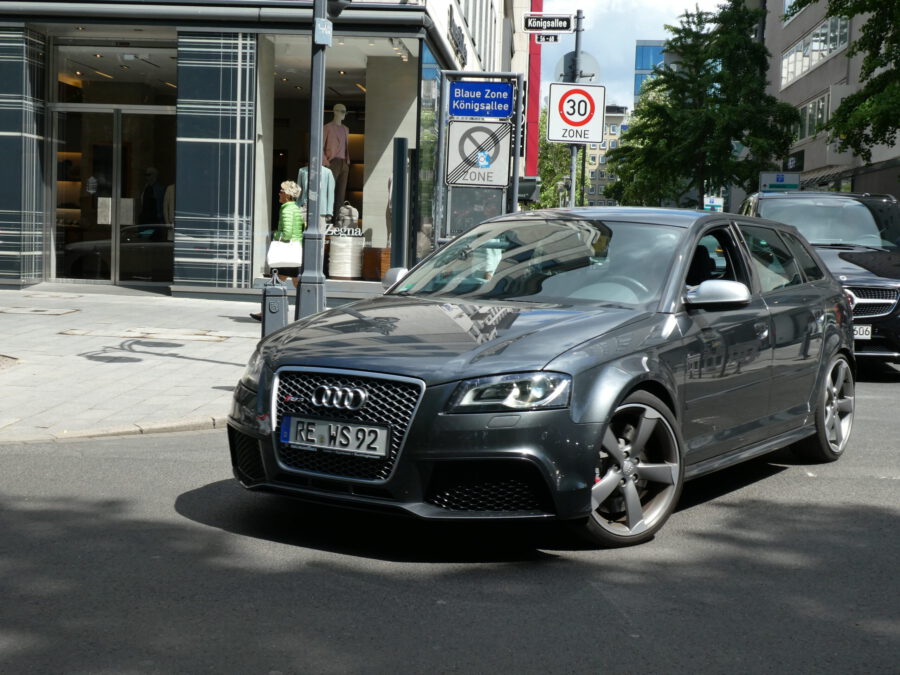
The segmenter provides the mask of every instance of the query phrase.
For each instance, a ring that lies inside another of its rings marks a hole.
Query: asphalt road
[[[846,455],[834,465],[805,466],[785,452],[688,484],[679,509],[654,541],[635,548],[607,551],[582,548],[555,527],[437,525],[304,507],[284,498],[245,493],[231,478],[224,433],[217,431],[59,442],[45,445],[0,446],[0,673],[685,673],[900,673],[900,432],[900,374],[860,383],[854,436]]]

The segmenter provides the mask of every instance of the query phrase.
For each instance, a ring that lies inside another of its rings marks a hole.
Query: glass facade
[[[663,63],[663,49],[662,45],[646,45],[638,44],[636,48],[635,57],[635,70],[650,70]]]
[[[46,107],[42,97],[45,86],[45,41],[42,36],[27,29],[2,29],[0,33],[0,95],[3,101],[0,112],[0,156],[17,159],[0,163],[0,281],[39,280],[44,276],[43,260],[45,244],[44,233],[45,225],[44,202],[45,193],[44,136]]]
[[[7,164],[0,190],[0,283],[18,284],[44,280],[172,284],[173,289],[248,289],[267,272],[265,253],[279,208],[274,197],[281,180],[297,180],[308,162],[311,38],[308,28],[271,33],[214,28],[183,29],[160,23],[133,26],[89,23],[41,24],[42,34],[14,27],[0,30],[0,89],[6,103],[0,111],[0,149],[22,161]],[[378,23],[370,33],[335,34],[328,52],[324,121],[347,129],[346,175],[330,174],[345,192],[327,215],[326,229],[337,225],[339,207],[346,206],[353,212],[355,234],[382,264],[390,254],[395,138],[406,139],[410,150],[408,170],[410,251],[420,258],[433,248],[437,190],[435,184],[442,66],[420,27],[400,25],[388,32]],[[364,274],[359,270],[342,278],[380,280],[383,268]],[[482,32],[491,33],[490,13],[483,13]],[[453,208],[462,208],[469,194],[460,194]],[[47,68],[52,68],[52,87],[46,83]],[[330,275],[327,243],[324,273]],[[329,232],[327,242],[344,232]]]

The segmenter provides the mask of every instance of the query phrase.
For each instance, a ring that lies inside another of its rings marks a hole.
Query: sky
[[[543,14],[575,14],[580,7],[584,15],[584,31],[582,35],[582,51],[593,57],[600,65],[600,75],[592,83],[606,86],[606,104],[611,105],[623,105],[633,109],[634,60],[636,40],[664,40],[672,36],[663,26],[679,24],[679,18],[687,8],[693,11],[697,6],[704,11],[715,11],[722,0],[544,0]],[[561,34],[559,43],[542,45],[542,99],[546,96],[548,84],[555,80],[554,69],[565,53],[574,50],[575,34]]]

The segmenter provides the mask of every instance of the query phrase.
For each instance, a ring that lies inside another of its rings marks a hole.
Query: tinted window
[[[639,304],[659,299],[683,233],[682,229],[659,225],[573,219],[569,220],[527,220],[486,223],[470,230],[433,255],[404,279],[395,292],[417,295],[559,303],[596,303]]]
[[[784,242],[776,231],[768,228],[741,224],[739,226],[746,240],[754,267],[760,280],[762,293],[802,283],[802,279],[798,264]]]
[[[820,198],[780,198],[759,200],[759,216],[792,225],[798,229],[803,236],[813,244],[854,244],[872,246],[895,246],[893,239],[890,235],[883,237],[872,211],[863,203],[854,199],[826,195]]]
[[[791,251],[802,269],[807,280],[812,281],[823,279],[825,275],[821,268],[809,252],[803,242],[793,235],[789,233],[781,233],[782,237],[787,243]]]

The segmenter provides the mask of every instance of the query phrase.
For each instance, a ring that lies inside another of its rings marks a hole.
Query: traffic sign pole
[[[578,9],[576,14],[575,31],[575,44],[574,65],[572,77],[572,83],[577,82],[581,72],[581,45],[583,14],[582,10]],[[573,143],[570,147],[570,180],[569,207],[572,208],[575,206],[577,166],[577,157],[579,149],[579,145]]]

